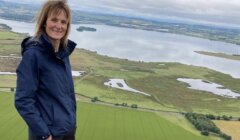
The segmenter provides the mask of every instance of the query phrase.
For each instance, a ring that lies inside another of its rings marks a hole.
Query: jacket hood
[[[23,55],[26,50],[31,49],[37,49],[41,51],[46,51],[46,52],[55,54],[57,58],[63,59],[63,58],[68,56],[72,53],[75,48],[77,44],[74,42],[70,40],[68,40],[67,46],[65,49],[61,44],[59,51],[55,53],[54,50],[53,46],[47,35],[44,34],[39,37],[40,38],[34,37],[28,37],[23,40],[21,44],[21,54]]]

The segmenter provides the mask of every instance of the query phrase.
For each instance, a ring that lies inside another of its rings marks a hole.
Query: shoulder
[[[41,49],[41,44],[39,40],[38,42],[38,39],[34,37],[28,37],[24,39],[21,44],[21,53],[23,57],[26,55],[36,55],[40,53]]]

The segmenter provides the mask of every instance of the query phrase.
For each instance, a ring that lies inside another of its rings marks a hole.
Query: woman
[[[75,140],[76,118],[76,103],[70,65],[69,60],[69,56],[73,51],[76,45],[75,43],[67,39],[69,33],[71,22],[71,16],[69,7],[66,2],[58,0],[53,1],[48,1],[44,4],[37,20],[35,36],[31,38],[24,39],[22,43],[22,55],[23,57],[17,69],[17,86],[15,98],[15,107],[27,124],[29,128],[29,140]]]

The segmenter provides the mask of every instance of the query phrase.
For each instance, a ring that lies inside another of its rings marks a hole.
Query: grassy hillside
[[[77,107],[77,119],[78,117],[77,126],[77,139],[86,140],[151,140],[158,140],[162,139],[167,140],[176,140],[176,138],[179,140],[209,140],[209,138],[195,135],[192,133],[160,117],[154,113],[148,112],[139,111],[130,109],[122,108],[116,108],[108,106],[103,105],[99,105],[81,102],[78,102]],[[27,139],[27,127],[24,122],[17,113],[13,105],[13,93],[8,93],[0,92],[0,104],[1,108],[0,113],[0,139],[9,140],[23,140]]]
[[[74,78],[76,93],[77,93],[91,97],[97,97],[101,100],[113,103],[121,103],[125,102],[129,104],[138,104],[138,106],[148,108],[175,111],[192,111],[204,113],[211,113],[219,115],[224,115],[240,116],[240,100],[227,98],[211,94],[207,92],[189,89],[187,87],[188,85],[180,82],[175,79],[180,78],[190,78],[201,79],[217,83],[222,85],[226,88],[233,90],[240,93],[240,86],[239,88],[240,79],[235,79],[228,75],[205,68],[180,64],[181,63],[148,63],[132,61],[125,59],[118,59],[100,55],[95,52],[91,52],[83,49],[76,49],[71,57],[72,69],[75,70],[84,70],[86,72],[84,77],[76,77]],[[16,56],[20,56],[20,40],[26,36],[2,30],[0,36],[0,56],[8,56],[12,55]],[[124,79],[129,86],[152,95],[151,97],[146,96],[118,89],[109,88],[102,83],[109,81],[108,80],[109,78],[119,78]],[[8,71],[15,72],[16,67],[20,60],[21,59],[16,59],[0,58],[0,71]],[[0,80],[9,82],[0,82],[0,87],[11,86],[15,86],[16,76],[6,76],[0,75]]]
[[[21,49],[20,44],[22,40],[25,36],[24,34],[20,34],[12,32],[10,32],[8,28],[6,29],[5,25],[0,24],[0,71],[7,71],[14,72],[19,61],[19,59],[15,59],[1,58],[1,56],[20,56],[20,51]]]
[[[188,85],[175,80],[180,77],[201,79],[206,80],[220,84],[227,88],[240,92],[240,88],[238,85],[240,79],[235,79],[228,75],[205,68],[202,67],[190,66],[177,63],[149,63],[135,62],[124,59],[117,59],[99,55],[96,53],[81,49],[77,49],[73,54],[71,58],[74,70],[85,70],[87,73],[84,78],[75,78],[75,88],[77,93],[83,94],[92,97],[99,97],[100,100],[116,103],[126,102],[130,104],[136,103],[142,107],[148,107],[158,109],[184,111],[195,111],[204,113],[225,114],[236,116],[240,116],[240,100],[227,98],[215,95],[202,91],[188,89],[187,86]],[[125,80],[127,84],[134,88],[152,95],[152,97],[148,97],[134,93],[117,89],[109,88],[102,84],[110,78],[121,78]]]

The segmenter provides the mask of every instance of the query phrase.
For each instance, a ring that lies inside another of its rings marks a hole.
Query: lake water
[[[109,80],[108,82],[104,82],[104,85],[111,87],[120,89],[128,91],[142,94],[147,96],[151,96],[151,95],[144,92],[139,91],[130,87],[125,83],[124,79],[109,79]]]
[[[142,61],[151,62],[179,62],[184,64],[207,67],[211,69],[225,73],[230,75],[235,78],[240,78],[240,61],[214,57],[198,54],[193,51],[201,51],[218,52],[230,54],[240,54],[240,46],[232,44],[216,41],[214,41],[181,35],[149,31],[115,27],[103,25],[83,25],[86,26],[96,28],[98,32],[79,32],[75,30],[80,26],[78,25],[72,25],[72,29],[70,34],[70,38],[78,44],[77,48],[84,48],[92,51],[96,51],[100,54],[121,58],[126,58],[130,60]],[[0,23],[3,23],[9,25],[13,31],[23,33],[28,33],[32,35],[34,31],[34,24],[0,19]]]
[[[207,81],[207,83],[205,80],[205,82],[201,79],[194,79],[182,78],[178,78],[177,80],[188,84],[191,85],[187,88],[193,89],[205,91],[218,95],[225,97],[232,98],[240,98],[240,94],[232,91],[228,89],[226,89],[221,85]]]

